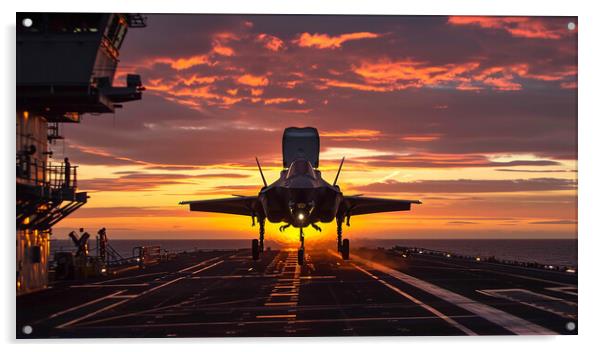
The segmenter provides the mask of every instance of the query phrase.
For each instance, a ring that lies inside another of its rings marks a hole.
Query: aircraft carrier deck
[[[478,335],[521,334],[577,334],[577,274],[512,266],[458,258],[416,253],[405,257],[383,250],[356,249],[350,261],[343,261],[334,251],[311,249],[307,251],[307,264],[299,267],[295,250],[266,251],[258,262],[250,260],[250,250],[204,251],[178,255],[174,260],[117,275],[80,282],[54,282],[49,289],[17,297],[17,338],[199,337],[271,336]]]

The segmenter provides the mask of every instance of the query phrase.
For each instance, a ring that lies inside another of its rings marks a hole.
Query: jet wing
[[[420,200],[399,200],[380,198],[374,198],[358,196],[346,196],[340,206],[339,212],[346,215],[351,215],[349,216],[384,212],[403,211],[410,210],[412,204],[421,204]]]
[[[196,211],[220,213],[251,216],[259,216],[263,215],[263,208],[260,203],[257,196],[236,197],[219,199],[191,201],[184,201],[179,203],[182,205],[190,205],[190,211]]]

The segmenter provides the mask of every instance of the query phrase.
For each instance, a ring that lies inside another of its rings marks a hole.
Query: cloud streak
[[[355,190],[365,192],[388,193],[423,193],[427,194],[436,193],[483,193],[534,192],[568,190],[574,190],[576,187],[576,182],[571,180],[552,178],[536,178],[532,179],[498,180],[473,180],[469,179],[447,180],[426,180],[410,182],[402,182],[394,180],[390,180],[378,183],[373,183],[362,186],[354,187]]]

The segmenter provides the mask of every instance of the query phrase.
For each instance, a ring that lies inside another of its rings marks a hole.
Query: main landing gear
[[[264,250],[264,245],[265,223],[265,218],[260,218],[258,219],[259,225],[259,239],[253,239],[252,242],[252,256],[253,260],[259,260],[260,252],[261,254]]]
[[[337,248],[338,252],[340,252],[343,260],[349,260],[349,254],[350,244],[349,239],[342,239],[342,232],[343,218],[337,218]],[[347,225],[349,225],[349,222],[347,222]]]

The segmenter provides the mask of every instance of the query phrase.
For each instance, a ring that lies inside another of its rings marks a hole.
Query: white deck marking
[[[559,292],[570,295],[578,296],[578,294],[577,292],[573,292],[573,290],[577,290],[577,287],[575,286],[564,286],[560,287],[549,287],[545,289],[556,292]]]
[[[475,271],[488,272],[496,274],[530,280],[542,282],[555,285],[567,285],[567,283],[543,279],[531,276],[525,275],[516,274],[508,272],[502,270],[498,270],[489,268],[473,268],[463,265],[431,259],[434,262],[443,264],[447,266],[453,266],[457,268],[462,268],[469,271]],[[503,264],[491,263],[487,263],[488,265],[493,266],[503,267],[508,268]],[[419,266],[421,267],[428,268],[428,266]],[[452,270],[447,268],[442,268],[446,270]],[[539,269],[533,269],[535,270],[542,271]],[[437,269],[442,269],[441,267]]]
[[[108,299],[113,298],[117,295],[126,291],[127,290],[120,290],[108,295],[99,298],[70,308],[62,311],[60,311],[49,316],[48,319],[51,319],[62,315],[70,312],[78,310],[85,307],[99,302]]]
[[[110,284],[106,285],[100,284],[89,284],[75,285],[71,285],[70,288],[97,288],[118,287],[142,287],[149,286],[149,283],[140,283],[138,284]]]
[[[325,279],[334,279],[337,277],[333,275],[327,275],[325,276],[301,276],[300,279],[304,280],[308,280]]]
[[[172,284],[178,282],[186,277],[179,277],[175,279],[162,284],[147,290],[137,295],[116,296],[120,293],[125,291],[118,291],[113,294],[108,296],[102,297],[103,300],[109,298],[121,298],[122,300],[113,304],[106,306],[95,311],[80,317],[67,322],[56,327],[57,329],[65,328],[105,311],[130,301],[130,300],[150,293],[154,291]],[[86,303],[86,305],[92,304],[94,301]],[[97,303],[99,300],[96,300]]]
[[[501,271],[486,269],[481,270],[484,272],[491,272],[497,274],[513,277],[541,282],[542,282],[554,285],[566,285],[566,283],[555,281],[543,279],[531,276],[517,274],[509,273]]]
[[[213,276],[194,276],[187,278],[190,279],[204,279],[208,280],[211,279],[252,279],[269,278],[273,278],[279,276],[275,274],[265,274],[263,275],[235,275]]]
[[[217,257],[211,258],[206,260],[199,263],[183,269],[179,270],[178,273],[181,273],[186,271],[191,270],[195,268],[210,262],[217,259],[222,258],[219,256]]]
[[[167,273],[168,272],[162,271],[164,272],[160,272],[144,274],[132,276],[127,276],[113,279],[97,282],[93,283],[96,284],[102,284],[119,281],[131,279],[136,278],[146,277],[148,276],[159,275]]]
[[[56,327],[60,329],[68,327],[81,321],[118,306],[138,297],[145,295],[175,283],[187,277],[182,276],[144,291],[136,295],[119,295],[122,293],[126,291],[126,290],[117,291],[112,294],[100,298],[66,310],[55,314],[49,317],[55,317],[101,301],[108,299],[121,299],[120,301],[109,305],[90,313],[62,324]],[[117,286],[121,287],[134,286],[148,286],[149,282],[142,284],[125,284],[103,285],[96,284],[92,285],[78,285],[81,287],[91,286],[92,287],[110,287]],[[178,273],[194,268],[213,260],[221,258],[220,257],[216,257],[190,267],[178,271]],[[195,274],[201,272],[224,262],[223,260],[196,271],[191,274]],[[77,286],[71,286],[74,287],[79,287]]]
[[[353,259],[404,282],[436,296],[481,317],[514,333],[520,335],[555,335],[555,332],[521,318],[515,316],[506,312],[478,302],[430,283],[398,271],[387,266],[370,261],[353,255]]]
[[[127,302],[130,300],[126,299],[121,301],[120,301],[110,305],[104,307],[95,311],[80,317],[67,322],[56,327],[57,329],[61,329],[72,325],[78,322],[86,319],[104,311],[111,309],[117,306]]]
[[[191,273],[194,275],[209,269],[218,265],[224,262],[224,260],[222,260],[208,266],[202,268]]]
[[[411,301],[416,304],[427,310],[456,328],[468,335],[473,336],[477,335],[475,332],[463,325],[436,309],[429,305],[428,305],[411,295],[388,283],[362,268],[353,263],[350,264],[355,267],[355,268],[371,277],[380,283],[397,293],[403,296]]]
[[[477,290],[477,292],[490,296],[504,299],[519,303],[545,311],[555,314],[568,319],[574,319],[577,317],[572,313],[573,309],[568,312],[555,309],[560,307],[552,307],[547,303],[560,303],[570,307],[575,307],[576,312],[577,303],[550,296],[524,289],[492,289],[490,290]],[[535,301],[529,301],[525,300],[526,297],[533,298],[537,298]],[[522,295],[522,299],[515,294]]]
[[[152,288],[142,292],[138,295],[141,296],[147,294],[164,287],[170,285],[183,279],[185,278],[183,277],[179,277],[175,279],[167,282],[158,286]]]
[[[296,314],[282,314],[278,315],[257,315],[256,318],[259,319],[281,319],[292,318],[296,318]]]

